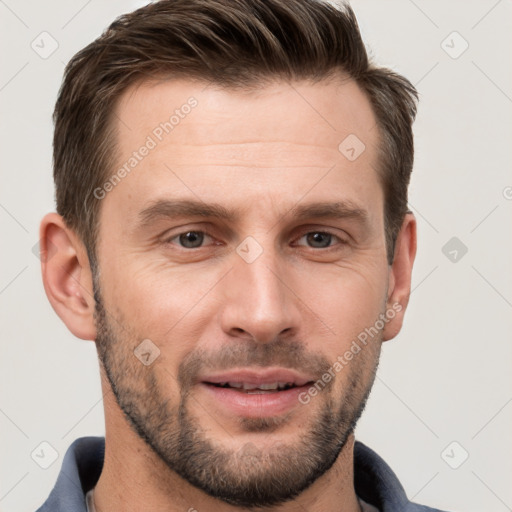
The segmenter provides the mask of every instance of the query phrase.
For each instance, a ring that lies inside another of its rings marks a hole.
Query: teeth
[[[255,385],[247,383],[237,382],[220,382],[216,385],[223,388],[229,388],[242,389],[245,391],[253,391],[257,390],[264,391],[269,391],[286,390],[294,387],[294,382],[278,382]]]
[[[258,389],[261,387],[253,384],[243,383],[243,386],[242,386],[244,390],[251,390]]]
[[[278,383],[270,383],[268,384],[262,384],[258,386],[260,388],[258,389],[267,390],[277,390],[278,388]]]

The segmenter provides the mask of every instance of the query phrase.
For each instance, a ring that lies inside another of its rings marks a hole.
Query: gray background
[[[510,0],[451,1],[403,0],[355,0],[352,4],[358,16],[366,42],[376,60],[406,75],[418,88],[421,95],[420,111],[415,128],[417,152],[409,203],[419,222],[419,251],[413,277],[413,291],[405,326],[398,339],[385,344],[377,381],[356,436],[380,453],[397,473],[410,497],[417,501],[450,510],[498,512],[512,510],[512,371],[512,314],[512,231],[510,227],[512,208],[511,142],[512,138],[512,4]],[[54,209],[51,170],[51,114],[65,64],[73,54],[98,35],[119,14],[145,3],[140,1],[54,0],[49,2],[0,0],[2,63],[0,70],[1,162],[0,218],[2,243],[0,273],[1,352],[0,357],[0,511],[33,511],[45,500],[55,482],[66,449],[77,436],[104,435],[104,420],[98,367],[93,343],[75,339],[52,311],[41,285],[39,260],[32,251],[38,240],[38,224],[44,213]]]

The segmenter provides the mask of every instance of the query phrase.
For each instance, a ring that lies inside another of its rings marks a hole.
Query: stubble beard
[[[118,404],[135,433],[151,448],[170,470],[210,496],[229,504],[243,508],[258,509],[271,507],[286,503],[298,496],[331,468],[352,433],[363,411],[374,381],[378,360],[378,353],[371,356],[372,371],[362,370],[367,366],[361,354],[342,370],[351,372],[342,398],[334,399],[331,386],[326,387],[311,403],[321,399],[324,403],[321,407],[315,403],[318,413],[312,418],[308,418],[308,405],[301,405],[298,415],[303,414],[306,419],[300,422],[303,432],[292,442],[268,441],[269,436],[287,422],[287,417],[269,418],[241,418],[237,425],[247,432],[258,433],[266,439],[264,449],[254,443],[244,443],[237,449],[227,449],[222,443],[209,437],[190,408],[196,403],[187,375],[200,364],[201,356],[182,362],[177,380],[181,383],[179,404],[173,403],[172,397],[165,396],[156,374],[157,365],[146,367],[135,358],[132,351],[138,343],[125,331],[121,336],[105,310],[98,287],[95,291],[96,305],[97,348],[99,358]],[[252,345],[252,351],[244,352],[243,362],[263,363],[263,359],[282,362],[286,355],[296,353],[295,360],[303,363],[312,359],[310,354],[304,355],[302,345],[276,339],[274,345]],[[318,369],[328,366],[328,361],[318,359]],[[361,384],[361,375],[369,375],[366,383]],[[242,353],[232,354],[228,358],[237,359]],[[261,346],[267,347],[264,355],[259,351]]]

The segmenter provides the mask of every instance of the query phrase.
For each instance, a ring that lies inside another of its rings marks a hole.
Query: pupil
[[[184,247],[189,248],[193,248],[200,247],[203,241],[204,237],[203,233],[197,232],[187,232],[187,233],[180,235],[180,242]]]
[[[327,233],[323,233],[318,232],[312,233],[307,235],[307,239],[309,244],[313,247],[327,247],[330,245],[332,237]]]

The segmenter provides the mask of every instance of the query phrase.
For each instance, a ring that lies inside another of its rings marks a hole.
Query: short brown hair
[[[413,146],[412,125],[416,112],[417,91],[408,80],[388,69],[375,66],[369,61],[353,10],[348,6],[338,8],[318,0],[161,0],[117,18],[100,37],[76,54],[67,65],[54,113],[54,176],[56,191],[57,211],[84,242],[93,264],[100,208],[100,202],[92,192],[105,181],[115,163],[116,145],[114,110],[118,99],[128,87],[140,81],[164,77],[171,79],[175,77],[205,80],[229,88],[251,87],[273,79],[318,81],[339,72],[352,78],[367,95],[377,120],[380,136],[379,173],[384,193],[388,262],[392,262],[396,238],[407,209],[407,191],[413,164]]]

